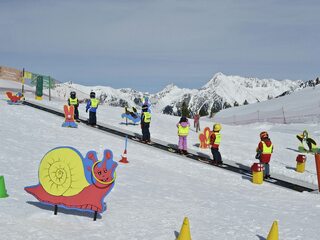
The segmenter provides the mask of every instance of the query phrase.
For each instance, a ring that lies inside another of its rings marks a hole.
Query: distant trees
[[[223,107],[224,109],[232,107],[231,106],[228,102],[224,102]]]
[[[173,113],[173,107],[169,105],[168,105],[163,109],[163,113],[166,114],[173,115],[174,111]]]
[[[181,116],[191,117],[190,116],[190,112],[186,103],[187,102],[183,102],[181,108]]]
[[[206,104],[204,104],[201,108],[199,112],[200,117],[201,116],[205,116],[209,115],[208,110],[208,105]]]
[[[234,103],[234,107],[240,106],[239,105],[239,104],[236,100]]]
[[[245,100],[243,104],[244,105],[248,105],[249,104],[247,100]]]
[[[222,103],[217,101],[215,101],[212,106],[210,112],[210,117],[212,117],[215,113],[219,112],[222,108]]]

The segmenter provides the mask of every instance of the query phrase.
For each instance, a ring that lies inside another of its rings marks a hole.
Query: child
[[[187,154],[187,138],[189,131],[190,125],[187,118],[184,116],[183,115],[180,119],[179,123],[177,123],[178,131],[179,141],[178,145],[179,151],[181,154]]]
[[[89,109],[89,119],[88,124],[92,126],[95,126],[96,124],[96,112],[98,107],[99,101],[99,100],[95,98],[95,92],[91,92],[90,95],[90,99],[87,103],[86,110],[87,113]]]
[[[269,164],[273,150],[273,145],[271,141],[267,132],[265,131],[264,131],[260,133],[260,141],[256,150],[257,154],[256,155],[256,159],[259,159],[260,163],[264,164],[264,178],[266,179],[270,178],[270,171]]]
[[[196,132],[200,131],[200,121],[199,123],[200,119],[200,116],[198,112],[194,115],[194,127],[196,130]]]
[[[76,93],[75,91],[71,91],[70,94],[70,98],[68,100],[68,104],[69,106],[73,105],[74,107],[74,118],[78,123],[79,121],[79,110],[78,112],[79,101],[77,97],[76,98]]]
[[[141,120],[142,138],[142,142],[146,143],[150,143],[151,142],[150,137],[150,133],[149,129],[151,120],[151,114],[152,113],[148,112],[148,105],[143,105],[142,108]]]
[[[221,140],[221,136],[220,132],[221,128],[221,124],[217,123],[213,125],[213,131],[210,136],[210,140],[211,150],[213,157],[213,159],[212,164],[217,165],[223,164],[223,163],[220,152],[219,151],[219,147]]]

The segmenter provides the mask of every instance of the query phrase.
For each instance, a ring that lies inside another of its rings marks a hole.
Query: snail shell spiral
[[[83,163],[81,154],[76,150],[72,148],[68,147],[61,147],[52,150],[45,155],[41,161],[39,169],[39,179],[40,183],[47,193],[56,196],[73,196],[77,194],[83,190],[83,188],[89,185],[85,177]]]

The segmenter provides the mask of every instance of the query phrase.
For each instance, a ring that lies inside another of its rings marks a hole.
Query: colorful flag
[[[28,79],[32,79],[32,73],[30,72],[25,71],[24,74],[23,78]]]

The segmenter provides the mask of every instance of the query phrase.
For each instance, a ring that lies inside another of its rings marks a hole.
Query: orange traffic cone
[[[125,149],[122,155],[122,159],[118,162],[125,163],[129,163],[127,159],[127,150]]]

